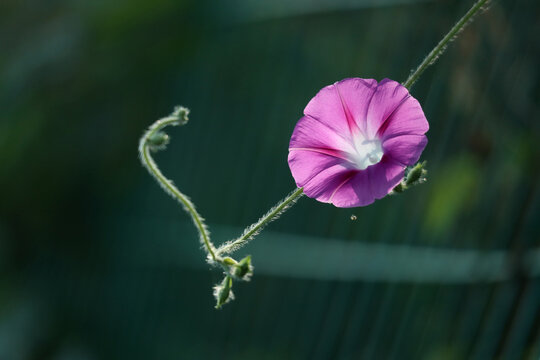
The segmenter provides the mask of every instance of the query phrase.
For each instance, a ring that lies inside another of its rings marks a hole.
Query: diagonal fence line
[[[518,260],[508,251],[496,250],[455,249],[404,245],[380,244],[315,237],[269,231],[260,236],[260,240],[239,253],[252,254],[255,268],[255,276],[260,275],[319,280],[430,283],[446,283],[450,284],[506,281],[512,278],[514,269],[519,268],[521,274],[530,277],[540,277],[540,248],[529,250]],[[150,252],[146,249],[126,257],[127,261],[136,265],[163,266],[180,266],[198,269],[206,269],[207,265],[200,260],[200,249],[195,246],[192,240],[193,232],[188,222],[172,222],[164,225],[161,221],[159,225],[168,230],[169,234],[162,241],[166,241]],[[227,239],[239,232],[239,228],[215,224],[211,224],[216,239]]]

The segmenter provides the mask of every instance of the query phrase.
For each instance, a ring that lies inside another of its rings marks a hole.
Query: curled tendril
[[[156,180],[163,190],[179,202],[187,213],[189,213],[198,231],[200,240],[208,254],[209,260],[214,263],[217,259],[214,246],[210,240],[210,234],[202,216],[197,211],[194,205],[188,197],[177,189],[175,185],[165,177],[151,156],[151,151],[156,151],[165,149],[170,137],[161,130],[168,126],[176,126],[185,125],[188,121],[189,109],[179,106],[168,116],[160,119],[151,125],[141,138],[139,145],[139,153],[142,164]]]
[[[225,277],[222,282],[214,287],[214,294],[219,308],[227,302],[233,299],[232,286],[232,280],[248,281],[253,273],[253,267],[251,263],[251,255],[237,261],[230,257],[222,257],[223,254],[231,253],[247,243],[257,235],[267,224],[276,219],[293,204],[302,194],[302,189],[297,189],[273,208],[253,225],[249,226],[238,239],[225,243],[218,251],[210,239],[210,233],[202,217],[197,211],[192,201],[184,194],[168,179],[162,173],[150,153],[165,149],[170,140],[169,136],[163,131],[164,127],[185,125],[188,121],[189,109],[179,106],[168,116],[160,119],[151,125],[141,138],[139,145],[139,153],[142,164],[155,179],[164,191],[180,203],[183,208],[190,216],[198,232],[200,241],[207,254],[207,260],[212,265],[222,267]]]

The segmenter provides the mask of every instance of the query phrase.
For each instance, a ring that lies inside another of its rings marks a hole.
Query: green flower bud
[[[424,160],[424,162],[416,164],[413,168],[409,170],[409,171],[406,178],[405,183],[407,186],[417,184],[422,182],[425,181],[425,177],[427,173],[425,169],[426,162]]]
[[[214,287],[214,296],[216,299],[216,304],[215,308],[218,309],[224,304],[234,299],[234,295],[232,291],[232,278],[227,275],[220,284]]]
[[[188,121],[189,109],[186,108],[181,106],[176,106],[173,111],[171,115],[171,116],[176,117],[177,117],[179,122],[178,125],[185,125]]]
[[[245,281],[249,281],[251,276],[253,273],[253,267],[251,264],[251,256],[249,255],[238,262],[233,271],[233,275],[238,278]]]
[[[161,131],[157,131],[149,137],[147,141],[150,148],[153,151],[165,149],[166,145],[168,144],[170,139],[168,135],[165,133]]]

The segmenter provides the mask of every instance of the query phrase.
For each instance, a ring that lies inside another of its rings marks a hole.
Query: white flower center
[[[361,134],[357,134],[353,138],[353,142],[354,148],[356,152],[352,154],[350,159],[355,165],[359,170],[363,170],[370,166],[380,162],[383,156],[383,152],[380,140],[376,138],[372,139],[365,139]]]

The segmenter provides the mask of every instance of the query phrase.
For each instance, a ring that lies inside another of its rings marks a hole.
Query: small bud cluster
[[[425,168],[426,164],[426,160],[425,162],[418,163],[407,171],[405,176],[403,180],[392,190],[391,194],[400,193],[406,190],[411,187],[426,182],[427,171]]]
[[[189,109],[181,106],[176,106],[171,114],[167,117],[160,119],[149,128],[147,132],[143,135],[139,150],[141,151],[144,146],[148,146],[152,152],[156,152],[160,150],[164,150],[170,141],[170,137],[163,131],[161,129],[168,125],[174,126],[185,125],[188,121]]]
[[[225,278],[221,283],[214,286],[214,296],[216,299],[216,308],[220,309],[222,305],[234,299],[234,295],[232,289],[233,280],[244,281],[249,281],[253,273],[253,267],[251,264],[251,257],[249,255],[239,261],[237,261],[230,257],[223,258],[220,262],[225,272]]]
[[[185,125],[188,121],[189,109],[182,106],[176,106],[170,116],[178,118],[178,125]]]
[[[148,137],[147,142],[151,150],[155,152],[160,150],[164,150],[168,144],[170,140],[170,138],[167,134],[162,131],[157,131]]]

